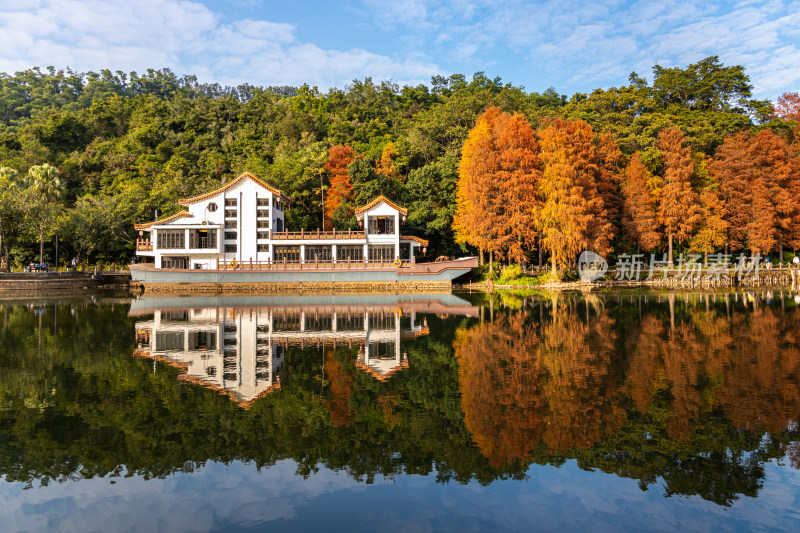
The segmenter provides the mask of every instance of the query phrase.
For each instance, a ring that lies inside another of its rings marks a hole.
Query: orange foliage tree
[[[785,120],[800,121],[800,95],[796,92],[786,92],[777,99],[775,106],[775,114],[779,117]]]
[[[539,133],[541,147],[542,177],[539,181],[538,191],[541,204],[537,219],[537,226],[542,234],[541,244],[550,251],[553,273],[557,272],[558,266],[568,266],[582,249],[589,248],[602,255],[609,253],[613,230],[598,184],[600,174],[594,132],[590,125],[582,121],[567,121],[557,118],[547,120]]]
[[[800,244],[800,212],[795,201],[800,193],[800,165],[784,138],[769,130],[764,130],[753,136],[744,132],[728,137],[716,152],[709,169],[714,179],[718,182],[727,213],[728,231],[728,242],[733,250],[748,248],[754,253],[768,253],[773,250]]]
[[[325,229],[328,230],[332,229],[332,221],[334,213],[338,207],[344,203],[351,202],[354,198],[352,183],[348,171],[348,166],[355,160],[355,154],[353,148],[348,145],[338,145],[330,147],[328,160],[324,168],[328,171],[330,186],[328,190],[328,194],[325,199],[324,209],[325,219]]]
[[[402,177],[398,169],[395,164],[395,161],[397,154],[393,143],[389,142],[383,149],[381,157],[376,164],[376,172],[386,177],[386,178],[402,182]]]
[[[752,171],[748,156],[750,139],[749,134],[742,132],[726,138],[723,144],[716,149],[713,160],[709,165],[709,171],[714,180],[719,184],[720,194],[727,210],[726,220],[728,224],[727,242],[731,250],[736,251],[744,248],[747,241],[747,226],[750,220],[752,197],[750,185]]]
[[[463,147],[456,193],[457,206],[453,224],[457,242],[470,244],[488,252],[520,261],[524,259],[524,250],[532,248],[536,235],[535,225],[536,209],[536,182],[539,176],[537,151],[538,147],[533,130],[523,117],[502,112],[499,108],[492,106],[480,116]]]
[[[694,164],[691,154],[691,149],[685,145],[685,135],[679,130],[671,127],[663,130],[659,136],[659,147],[662,153],[664,168],[664,185],[661,191],[658,214],[660,223],[663,227],[668,240],[668,253],[670,264],[673,259],[673,238],[682,243],[689,239],[694,228],[700,219],[697,195],[692,188],[690,179],[694,171]]]
[[[707,264],[707,255],[725,245],[727,238],[728,223],[725,219],[727,210],[717,191],[707,187],[700,194],[700,212],[702,219],[702,226],[690,242],[690,250],[705,254],[704,264]]]
[[[796,246],[800,243],[797,223],[800,223],[800,211],[797,206],[797,196],[800,192],[800,169],[797,161],[783,137],[769,130],[762,130],[753,139],[750,153],[753,169],[751,187],[753,199],[752,218],[748,228],[748,244],[753,253],[766,253],[778,247],[782,252],[784,245]]]
[[[650,251],[659,244],[661,235],[658,229],[658,216],[655,198],[649,186],[655,180],[642,162],[639,153],[635,152],[625,170],[621,188],[623,197],[623,205],[621,222],[624,235],[644,251]]]

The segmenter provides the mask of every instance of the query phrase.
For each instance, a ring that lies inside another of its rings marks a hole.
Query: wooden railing
[[[271,231],[271,240],[334,240],[361,239],[365,239],[365,231],[354,231],[350,230],[346,231],[322,231],[318,230],[314,231],[306,231],[302,230],[298,232],[279,232]]]
[[[153,251],[153,246],[152,241],[148,240],[140,239],[136,239],[136,251]]]
[[[249,260],[240,262],[235,260],[224,262],[217,259],[217,270],[242,270],[246,271],[261,270],[355,270],[392,269],[412,267],[413,262],[406,260],[400,262],[399,267],[395,261],[380,261],[348,260],[326,261],[308,260],[303,262],[295,261],[255,261]]]

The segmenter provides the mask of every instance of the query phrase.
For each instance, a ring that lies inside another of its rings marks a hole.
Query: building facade
[[[153,258],[156,268],[213,269],[248,264],[286,265],[352,262],[381,263],[398,261],[412,262],[420,247],[424,253],[428,241],[415,237],[401,235],[400,228],[405,222],[407,211],[381,195],[355,212],[360,225],[359,230],[326,232],[286,231],[285,214],[291,200],[280,191],[250,173],[243,173],[239,177],[220,188],[206,194],[178,201],[183,210],[160,220],[134,225],[139,234],[136,246],[137,256]]]

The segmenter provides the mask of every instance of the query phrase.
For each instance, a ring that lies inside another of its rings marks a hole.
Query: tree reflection
[[[788,455],[792,465],[797,465],[797,420],[800,413],[800,353],[798,346],[797,310],[775,302],[768,306],[765,295],[670,295],[632,298],[628,304],[599,296],[562,295],[532,298],[521,305],[522,311],[495,311],[487,321],[459,331],[454,345],[465,423],[484,456],[494,466],[577,458],[580,464],[639,478],[647,486],[661,477],[666,481],[666,494],[699,494],[718,503],[728,503],[739,494],[756,494],[765,457]],[[763,430],[771,433],[768,445],[761,439]]]
[[[46,483],[67,478],[137,474],[149,479],[192,470],[208,461],[248,460],[261,467],[290,457],[304,476],[323,465],[364,481],[405,473],[435,476],[440,482],[524,478],[532,463],[559,465],[573,459],[580,466],[638,480],[643,490],[658,483],[668,495],[696,495],[726,505],[741,495],[756,496],[764,478],[764,461],[782,457],[790,467],[800,467],[800,337],[800,310],[787,295],[762,293],[638,294],[561,294],[494,298],[483,312],[462,316],[420,315],[425,334],[402,336],[403,348],[390,354],[375,346],[373,365],[398,366],[402,370],[377,374],[360,362],[361,344],[286,345],[280,388],[252,402],[247,411],[216,391],[178,378],[180,370],[160,361],[130,357],[140,340],[124,306],[83,301],[35,306],[0,304],[0,474],[5,480]]]

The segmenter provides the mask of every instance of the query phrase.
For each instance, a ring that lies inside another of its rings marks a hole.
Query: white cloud
[[[195,0],[0,0],[0,71],[11,72],[37,66],[71,67],[76,70],[170,68],[178,74],[196,74],[201,81],[237,84],[242,82],[279,85],[309,83],[324,88],[347,85],[352,79],[365,77],[414,84],[427,82],[432,75],[483,70],[534,91],[553,86],[566,93],[624,84],[631,70],[648,77],[653,65],[684,66],[710,55],[719,55],[724,65],[744,64],[754,85],[756,96],[773,98],[800,85],[800,69],[796,68],[800,47],[800,0],[747,0],[735,3],[694,0],[609,0],[597,3],[578,0],[397,0],[350,0],[344,8],[352,15],[336,29],[349,45],[323,46],[312,37],[297,38],[309,18],[297,17],[294,25],[257,17],[258,9],[238,18],[232,11],[217,13]]]
[[[236,85],[243,82],[268,85],[293,85],[307,83],[325,88],[344,85],[356,78],[367,76],[414,84],[426,81],[442,70],[428,59],[398,59],[356,48],[348,50],[325,49],[297,40],[295,25],[261,20],[244,19],[227,22],[199,2],[184,0],[42,0],[38,2],[3,4],[0,8],[0,32],[3,42],[0,52],[0,71],[13,72],[37,66],[69,67],[81,71],[107,68],[125,71],[167,67],[179,74],[197,74],[202,81]]]
[[[575,90],[589,91],[595,87],[626,84],[628,72],[635,70],[647,75],[653,65],[684,66],[711,55],[719,55],[725,65],[743,64],[750,75],[757,95],[774,97],[786,90],[795,90],[800,81],[796,58],[800,50],[800,3],[796,0],[757,0],[734,3],[699,0],[654,0],[590,2],[579,0],[526,1],[522,0],[413,0],[413,9],[404,4],[408,17],[394,16],[399,4],[367,0],[376,21],[405,25],[403,29],[410,34],[404,42],[435,48],[434,57],[450,58],[457,64],[445,66],[468,71],[471,66],[475,71],[493,60],[505,61],[507,70],[519,69],[522,64],[535,64],[545,77],[538,82],[543,87],[568,83],[576,85]]]

